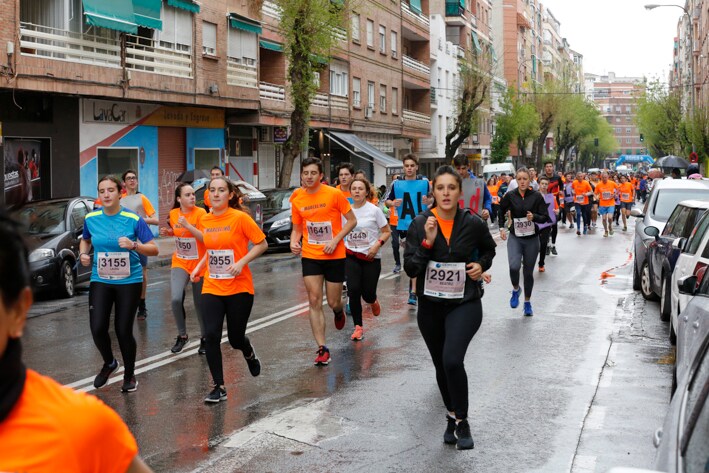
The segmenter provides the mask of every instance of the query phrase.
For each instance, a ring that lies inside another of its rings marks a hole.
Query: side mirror
[[[683,238],[678,238],[673,241],[672,244],[672,248],[681,252],[684,251],[686,245],[687,239],[682,237]]]
[[[696,293],[696,287],[698,278],[694,275],[690,275],[680,279],[677,281],[679,292],[684,295],[694,296]]]
[[[630,213],[631,216],[638,218],[644,218],[644,214],[639,209],[635,208],[633,208]]]
[[[657,239],[660,233],[659,229],[653,226],[648,226],[644,228],[644,233],[648,236],[653,237]]]

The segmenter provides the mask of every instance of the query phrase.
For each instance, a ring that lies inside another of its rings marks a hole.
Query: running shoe
[[[337,330],[342,330],[345,324],[346,320],[346,318],[344,310],[340,309],[340,311],[334,313],[334,324]]]
[[[347,316],[351,316],[351,311],[349,301],[348,301],[345,306],[345,312]]]
[[[252,354],[251,358],[245,357],[248,367],[250,372],[253,377],[259,376],[261,369],[261,363],[255,352],[252,346]]]
[[[97,390],[102,387],[107,383],[108,379],[113,372],[118,369],[119,365],[118,361],[115,358],[111,364],[104,364],[99,374],[95,377],[94,382],[94,386]]]
[[[558,256],[558,253],[555,246],[552,246],[551,249],[551,254],[555,256]]]
[[[604,231],[603,237],[608,237],[609,235],[607,231],[605,233]]]
[[[128,379],[124,379],[124,381],[121,390],[124,393],[134,392],[138,389],[137,388],[138,383],[134,375]]]
[[[198,350],[198,354],[201,355],[205,355],[206,353],[205,340],[206,339],[202,338],[200,340],[200,345]]]
[[[396,264],[394,267],[392,272],[395,274],[397,274],[401,272],[401,266],[400,264]]]
[[[204,402],[209,403],[217,403],[221,401],[227,400],[227,393],[224,387],[216,386],[213,389],[204,400]]]
[[[623,228],[623,232],[626,232],[627,230],[627,226],[624,226]]]
[[[174,346],[170,349],[172,353],[177,353],[181,352],[188,341],[188,337],[187,335],[183,337],[178,335],[175,342]]]
[[[584,226],[583,233],[585,235],[587,234],[589,229],[588,226]]]
[[[457,423],[455,427],[455,435],[457,439],[456,448],[459,450],[471,449],[474,448],[474,442],[471,434],[469,425],[468,421],[464,419]]]
[[[539,272],[545,272],[545,268],[544,265],[539,265]]]
[[[417,306],[417,297],[415,293],[411,292],[410,292],[408,300],[408,304],[413,306]]]
[[[379,316],[381,312],[381,307],[379,302],[377,301],[379,300],[375,300],[375,302],[370,305],[372,312],[374,316]]]
[[[609,234],[612,235],[614,234],[614,231],[612,227],[611,227],[609,231]]]
[[[548,245],[545,251],[546,256],[549,256],[550,254],[551,249]]]
[[[331,359],[329,349],[324,346],[320,346],[317,352],[317,356],[313,364],[322,366],[324,365],[328,365]]]
[[[581,232],[577,230],[576,234],[580,236],[581,234]]]
[[[533,316],[533,312],[531,302],[526,302],[528,301],[524,302],[524,312],[523,310],[524,316]]]
[[[513,289],[512,294],[512,296],[510,300],[510,307],[514,309],[518,307],[519,303],[519,298],[521,294],[521,288],[520,288],[516,290]]]
[[[447,426],[443,437],[444,443],[449,445],[456,444],[457,440],[455,434],[456,425],[455,418],[451,417],[448,414],[446,417],[447,422]]]
[[[569,225],[569,229],[573,229],[574,228],[574,224],[573,223]]]
[[[363,330],[362,326],[358,325],[356,325],[354,330],[350,338],[354,341],[361,341],[363,338]]]
[[[140,320],[146,320],[148,313],[147,308],[143,307],[139,307],[137,313],[137,319]]]

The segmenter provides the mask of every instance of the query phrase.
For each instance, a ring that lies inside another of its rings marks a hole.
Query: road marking
[[[596,456],[576,456],[572,468],[571,473],[594,473],[596,468],[597,458]]]
[[[584,427],[585,429],[594,430],[601,430],[603,427],[606,414],[606,407],[602,406],[593,406],[589,414]]]
[[[155,282],[147,284],[147,287],[152,287],[157,285],[161,285],[165,283],[165,281],[157,281],[159,282]]]

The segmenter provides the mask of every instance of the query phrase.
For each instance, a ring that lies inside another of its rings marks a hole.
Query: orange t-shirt
[[[76,392],[60,385],[55,381],[28,368],[23,392],[7,418],[0,425],[0,471],[15,472],[125,472],[138,453],[137,444],[132,434],[116,412],[92,395]]]
[[[183,214],[179,208],[172,209],[169,214],[169,223],[174,233],[176,246],[176,250],[172,257],[172,268],[183,268],[187,273],[191,273],[205,254],[205,249],[204,244],[195,238],[190,231],[180,225],[178,222],[179,216],[184,216],[192,226],[198,227],[201,218],[208,213],[202,208],[196,207],[188,214]],[[204,275],[204,271],[200,274]],[[179,240],[184,238],[186,240]]]
[[[577,179],[572,182],[572,187],[575,195],[574,202],[583,205],[587,205],[589,202],[589,198],[585,194],[593,191],[589,182],[584,180],[580,182]],[[581,196],[583,198],[581,201]]]
[[[615,205],[615,190],[619,187],[614,181],[608,180],[605,184],[601,181],[597,183],[595,189],[595,193],[599,201],[599,206],[606,207]]]
[[[499,198],[498,194],[500,186],[500,184],[495,184],[491,185],[487,186],[489,192],[490,192],[492,199],[492,204],[495,205],[499,204],[500,199]]]
[[[341,259],[346,257],[344,242],[341,240],[332,254],[325,254],[323,250],[329,236],[330,240],[342,230],[343,216],[351,210],[350,204],[345,197],[343,191],[324,185],[320,185],[317,191],[311,194],[306,190],[291,195],[292,224],[301,226],[303,236],[302,245],[302,257],[321,260]]]
[[[207,188],[204,192],[204,196],[203,201],[206,206],[210,208],[211,208],[211,203],[209,197],[209,189]]]
[[[335,188],[341,191],[345,197],[349,202],[351,199],[351,193],[349,190],[347,191],[342,190],[341,185],[338,184]]]
[[[447,220],[443,219],[439,216],[437,208],[432,208],[432,212],[436,218],[439,227],[447,243],[450,243],[450,239],[452,232],[454,220]]]
[[[225,258],[229,257],[231,264],[235,264],[249,252],[248,243],[259,244],[265,239],[265,235],[248,213],[230,208],[219,216],[209,213],[202,217],[198,228],[202,231],[204,239],[204,245],[207,252],[207,268],[204,279],[202,293],[223,296],[244,293],[254,294],[252,274],[247,264],[238,276],[218,274],[218,265],[229,266]]]
[[[627,182],[619,185],[619,189],[620,197],[621,202],[630,203],[634,202],[634,189],[632,183]]]

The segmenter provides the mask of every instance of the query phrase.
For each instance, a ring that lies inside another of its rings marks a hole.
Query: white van
[[[493,174],[499,177],[501,173],[510,174],[514,175],[515,169],[511,162],[506,162],[504,163],[490,164],[483,166],[483,176],[486,181],[490,178]]]

